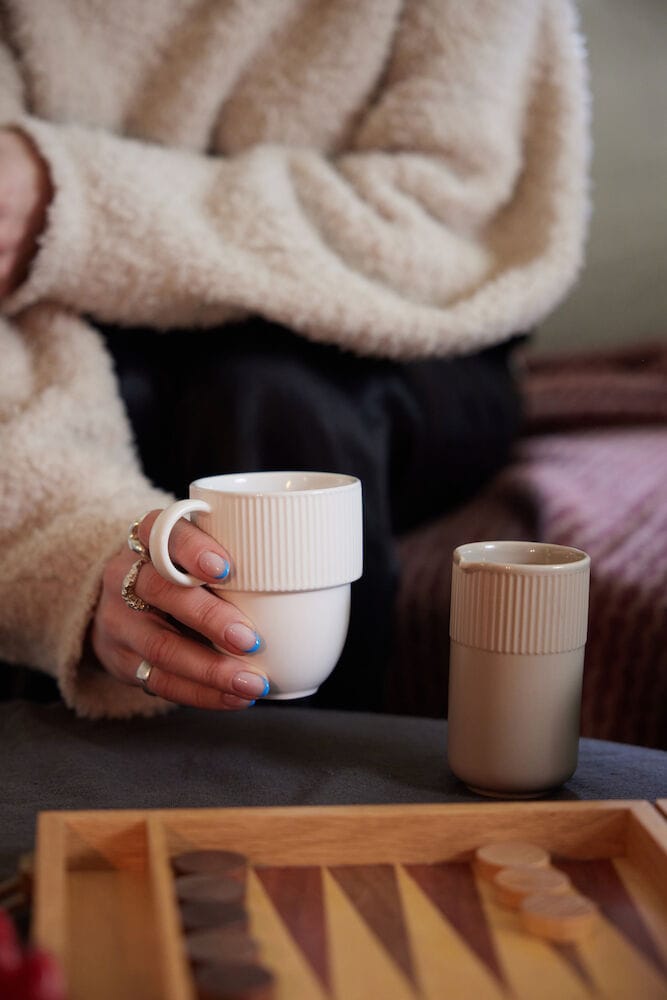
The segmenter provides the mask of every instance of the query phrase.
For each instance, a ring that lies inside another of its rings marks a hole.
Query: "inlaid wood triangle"
[[[576,946],[572,944],[556,943],[550,943],[553,949],[570,967],[573,971],[581,980],[584,985],[594,993],[596,988],[595,982],[584,962]]]
[[[446,998],[474,998],[478,1000],[507,1000],[507,994],[504,988],[471,948],[467,947],[456,928],[444,918],[440,910],[400,864],[397,868],[397,877],[416,975],[419,983],[417,994],[422,1000],[442,1000]]]
[[[558,860],[555,865],[570,877],[577,890],[597,903],[605,917],[664,976],[667,972],[667,966],[629,892],[610,858],[582,861]]]
[[[448,862],[440,864],[410,864],[404,866],[406,871],[414,880],[503,987],[508,986],[497,955],[470,864],[461,862]]]
[[[266,892],[294,940],[301,949],[308,962],[326,989],[330,991],[330,974],[327,945],[322,873],[319,865],[298,867],[256,867],[255,872]]]
[[[325,867],[323,871],[329,954],[329,962],[333,996],[339,1000],[416,1000],[417,992],[396,962],[392,958],[329,869]]]
[[[373,866],[363,865],[330,866],[329,870],[368,925],[409,980],[416,985],[415,973],[394,865],[378,864]]]

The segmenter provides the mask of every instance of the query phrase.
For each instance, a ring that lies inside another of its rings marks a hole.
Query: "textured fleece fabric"
[[[157,712],[164,706],[106,675],[83,648],[106,560],[122,544],[132,517],[169,499],[142,476],[106,352],[94,328],[95,322],[191,330],[191,349],[197,350],[197,328],[218,326],[257,313],[313,339],[371,356],[407,359],[471,352],[537,324],[568,292],[580,268],[587,219],[588,109],[584,52],[571,0],[239,0],[216,3],[116,0],[0,0],[0,122],[30,136],[49,168],[55,192],[37,255],[23,285],[3,303],[0,319],[0,657],[57,675],[65,700],[81,714],[92,716]]]

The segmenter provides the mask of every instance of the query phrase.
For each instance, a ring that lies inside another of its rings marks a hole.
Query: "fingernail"
[[[228,576],[230,572],[230,565],[228,561],[216,553],[210,552],[204,552],[199,559],[199,566],[205,574],[215,579],[221,580],[225,580]]]
[[[241,671],[234,676],[232,680],[232,686],[235,691],[245,697],[251,698],[264,697],[268,693],[270,688],[269,681],[262,675],[248,671]]]
[[[258,634],[251,628],[241,623],[235,623],[226,627],[224,634],[226,644],[231,645],[238,651],[247,654],[252,654],[258,651],[261,645],[261,640]]]

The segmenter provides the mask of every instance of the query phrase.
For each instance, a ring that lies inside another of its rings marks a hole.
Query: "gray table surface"
[[[3,785],[0,806],[0,874],[13,870],[19,853],[33,849],[37,813],[44,810],[348,804],[377,803],[471,802],[481,801],[451,774],[446,761],[446,722],[431,719],[328,711],[283,705],[261,705],[242,713],[219,713],[182,709],[154,720],[96,721],[78,719],[61,704],[42,705],[24,701],[0,702],[0,749]],[[582,738],[577,771],[570,782],[548,797],[555,800],[654,799],[667,796],[667,752]]]

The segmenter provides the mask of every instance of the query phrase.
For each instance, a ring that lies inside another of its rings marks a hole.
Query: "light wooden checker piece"
[[[547,940],[560,943],[574,943],[585,939],[595,927],[599,919],[598,907],[592,900],[577,893],[571,893],[556,895],[544,893],[525,897],[520,906],[519,913],[521,924],[526,931]]]
[[[599,918],[598,908],[590,899],[574,891],[568,876],[550,867],[550,854],[539,846],[519,841],[510,841],[486,845],[475,851],[475,868],[479,875],[493,881],[497,898],[506,905],[520,910],[520,923],[525,931],[549,941],[561,943],[572,943],[585,939],[594,928]]]
[[[505,905],[513,909],[519,909],[523,901],[529,896],[542,895],[557,896],[574,891],[570,877],[554,868],[539,868],[517,867],[501,869],[494,877],[493,883],[498,900]]]
[[[549,867],[551,862],[550,854],[542,848],[534,844],[516,840],[493,843],[482,846],[475,851],[475,870],[481,877],[491,880],[503,869],[520,867],[525,868],[545,869]]]

